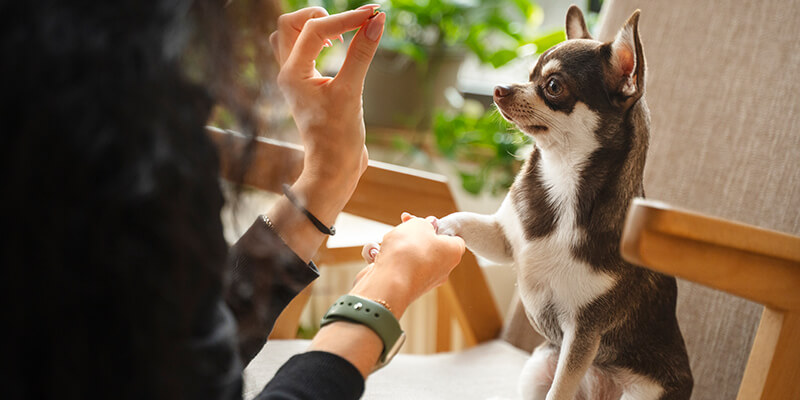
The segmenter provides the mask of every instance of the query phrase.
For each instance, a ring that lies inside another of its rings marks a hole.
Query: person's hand
[[[390,311],[399,319],[411,303],[423,294],[445,282],[450,272],[459,262],[465,250],[464,241],[460,238],[435,234],[436,219],[432,216],[425,219],[417,218],[407,213],[402,213],[403,222],[384,236],[382,245],[372,244],[364,247],[364,257],[375,261],[360,272],[356,283],[349,293],[375,301],[389,307]],[[366,379],[373,369],[384,347],[383,341],[372,329],[362,324],[345,321],[339,321],[322,327],[312,342],[309,350],[330,352],[344,358],[354,365]]]
[[[402,217],[403,222],[385,235],[379,248],[373,244],[365,245],[365,257],[371,257],[375,262],[360,272],[355,285],[350,293],[371,299],[384,301],[391,307],[391,311],[399,318],[411,302],[430,290],[444,283],[452,270],[460,261],[465,249],[464,241],[458,237],[437,235],[435,226],[436,220],[433,216],[423,219],[404,213]]]
[[[361,254],[363,259],[369,264],[373,264],[380,250],[380,244],[375,242],[370,242],[363,245]],[[440,235],[439,228],[439,219],[433,216],[429,216],[424,219],[431,223],[436,233]],[[401,216],[401,221],[405,222],[415,217],[405,211]],[[356,277],[355,281],[356,283],[365,272],[363,269]],[[456,235],[448,235],[452,237]]]
[[[306,209],[327,226],[331,226],[353,193],[360,177],[367,167],[368,159],[366,148],[361,96],[364,78],[381,36],[386,16],[382,13],[373,14],[378,5],[367,5],[355,10],[330,16],[320,7],[307,8],[279,17],[278,30],[269,37],[281,69],[278,76],[278,85],[285,96],[299,130],[305,149],[304,170],[290,189]],[[316,252],[325,237],[287,198],[280,198],[267,213],[274,229],[288,246],[303,260],[308,261]],[[315,69],[315,60],[324,46],[328,46],[343,33],[360,27],[351,43],[343,65],[335,78],[324,77]]]
[[[329,16],[323,8],[311,7],[281,16],[278,21],[279,30],[271,35],[270,40],[281,68],[278,77],[278,84],[286,99],[300,133],[305,149],[304,174],[312,176],[318,182],[331,181],[331,187],[345,187],[346,199],[351,195],[360,176],[366,168],[368,159],[365,140],[362,105],[362,89],[365,76],[382,34],[385,20],[385,13],[372,14],[379,5],[367,5],[355,10]],[[360,28],[350,44],[345,61],[335,78],[322,76],[315,68],[315,60],[324,46],[328,46],[343,33]]]

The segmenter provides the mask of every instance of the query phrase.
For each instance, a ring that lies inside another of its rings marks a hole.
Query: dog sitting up
[[[573,5],[567,13],[566,28],[568,40],[542,53],[527,82],[494,88],[494,101],[504,117],[535,140],[535,149],[518,174],[508,196],[494,215],[458,212],[438,220],[438,233],[461,236],[473,252],[500,263],[515,263],[519,293],[532,326],[546,339],[527,362],[519,381],[523,398],[555,400],[637,399],[689,399],[693,384],[688,357],[675,314],[677,290],[676,279],[629,264],[619,256],[619,243],[627,209],[633,197],[644,196],[643,175],[649,136],[649,112],[645,100],[645,59],[638,29],[639,11],[634,12],[612,42],[604,43],[591,39],[580,10]]]

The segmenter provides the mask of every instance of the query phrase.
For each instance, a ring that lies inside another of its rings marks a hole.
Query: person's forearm
[[[345,359],[356,367],[365,379],[371,373],[383,350],[383,343],[380,337],[371,329],[365,325],[343,321],[337,321],[321,328],[314,338],[309,349],[313,351],[325,351],[339,356]]]
[[[371,329],[365,325],[339,321],[322,328],[315,337],[310,350],[327,351],[336,354],[352,363],[362,374],[366,378],[372,371],[383,351],[383,343],[380,337]],[[382,303],[399,321],[407,308],[414,299],[402,294],[409,293],[408,288],[410,284],[408,277],[401,274],[394,273],[391,263],[403,261],[383,259],[369,268],[350,291],[351,294]]]
[[[295,195],[314,216],[327,226],[332,226],[349,199],[360,175],[351,172],[349,176],[335,175],[326,177],[305,170],[294,184],[291,189]],[[309,262],[327,236],[318,230],[309,220],[286,196],[282,196],[267,213],[276,232],[291,249],[305,262]]]

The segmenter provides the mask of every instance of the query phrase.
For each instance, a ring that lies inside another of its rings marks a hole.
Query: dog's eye
[[[546,89],[549,95],[555,97],[559,96],[562,92],[563,90],[562,86],[559,81],[555,78],[552,78],[547,82]]]

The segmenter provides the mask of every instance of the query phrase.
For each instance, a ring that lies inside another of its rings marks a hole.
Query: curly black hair
[[[0,2],[0,52],[0,99],[3,117],[2,138],[3,206],[0,215],[5,233],[2,243],[2,317],[7,335],[0,351],[4,365],[1,384],[4,398],[195,398],[191,388],[198,383],[182,381],[188,374],[174,371],[209,367],[190,359],[185,343],[192,331],[207,329],[198,314],[209,307],[208,301],[222,290],[222,269],[227,251],[219,215],[224,201],[219,188],[218,155],[203,130],[213,106],[222,102],[241,115],[247,127],[250,98],[233,89],[238,61],[227,15],[232,13],[222,1],[154,0],[91,1],[31,0]],[[257,16],[270,22],[270,14]]]

